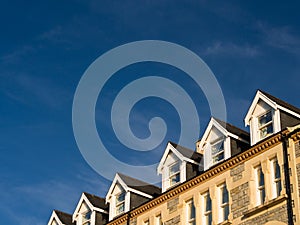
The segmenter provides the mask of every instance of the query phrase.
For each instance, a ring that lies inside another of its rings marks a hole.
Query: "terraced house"
[[[258,90],[248,111],[245,118],[245,125],[250,127],[250,134],[232,125],[215,118],[211,119],[201,139],[196,142],[195,150],[191,150],[171,142],[167,143],[165,151],[158,165],[157,172],[162,178],[162,188],[157,187],[127,176],[117,173],[104,199],[87,193],[83,193],[77,206],[72,215],[53,210],[48,225],[68,225],[72,224],[81,225],[180,225],[283,225],[300,224],[300,109],[293,106],[265,92]]]

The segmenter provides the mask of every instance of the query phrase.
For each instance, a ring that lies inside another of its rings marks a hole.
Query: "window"
[[[195,209],[194,202],[192,199],[190,200],[186,203],[187,209],[187,224],[190,225],[196,225],[195,213]]]
[[[258,118],[258,123],[259,133],[260,139],[264,138],[269,135],[273,133],[273,128],[272,115],[272,111],[268,111],[268,112],[259,117]]]
[[[212,159],[213,164],[214,164],[223,160],[225,156],[224,155],[224,138],[221,138],[223,139],[217,141],[211,145]]]
[[[219,205],[220,211],[219,218],[219,222],[224,222],[222,221],[228,220],[229,210],[229,196],[226,184],[225,183],[219,186]]]
[[[171,187],[180,182],[180,166],[179,162],[177,162],[175,163],[171,165],[170,164],[169,171],[169,175],[170,187]]]
[[[255,168],[256,178],[256,205],[260,205],[264,203],[265,199],[265,187],[264,174],[262,170],[261,166],[259,166]]]
[[[206,192],[203,196],[204,203],[203,206],[204,211],[203,218],[204,225],[211,225],[212,223],[212,204],[211,199],[209,193],[210,192]]]
[[[124,192],[120,193],[120,194],[116,196],[116,215],[118,215],[124,212],[125,210],[125,192]]]
[[[156,215],[155,221],[155,225],[163,225],[162,220],[161,214],[157,216]]]
[[[91,217],[92,211],[89,210],[85,212],[82,214],[82,224],[85,225],[90,225],[91,223]]]
[[[282,189],[281,180],[281,173],[280,166],[279,166],[277,158],[275,158],[271,160],[271,167],[272,185],[272,192],[273,198],[280,196],[280,193]]]

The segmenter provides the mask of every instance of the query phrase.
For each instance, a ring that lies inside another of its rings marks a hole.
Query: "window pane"
[[[212,145],[212,154],[214,155],[218,153],[219,152],[223,151],[224,149],[224,140],[221,141],[217,143]]]
[[[260,132],[261,138],[266,137],[268,135],[273,133],[273,125],[271,124],[268,125],[260,129]]]
[[[207,211],[211,211],[212,206],[211,205],[211,200],[209,195],[206,195],[205,198],[206,205],[205,210]]]
[[[228,219],[229,211],[229,205],[226,205],[224,209],[224,220],[227,220]]]
[[[117,211],[116,209],[117,213],[118,214],[119,214],[123,212],[124,212],[124,203],[120,204],[118,207],[117,205]]]
[[[170,165],[169,171],[170,175],[177,173],[180,169],[179,167],[179,163],[177,163],[175,164],[171,166]]]
[[[91,217],[91,213],[93,212],[89,211],[84,214],[83,215],[83,221],[91,220],[90,219]]]
[[[224,159],[224,152],[221,153],[213,157],[213,163],[214,163],[218,162]]]
[[[274,167],[275,173],[275,178],[277,178],[277,179],[281,177],[280,168],[280,167],[277,160],[275,162],[274,160],[274,165],[275,169]]]
[[[259,118],[259,125],[262,126],[267,123],[271,121],[272,121],[272,113],[270,110],[269,112],[265,114],[260,117]]]
[[[117,204],[118,203],[121,202],[125,200],[125,193],[122,193],[118,195],[116,199]]]
[[[222,204],[227,203],[229,200],[228,193],[226,185],[222,187]]]
[[[180,182],[180,174],[179,173],[175,175],[170,178],[170,184],[173,185],[179,182]]]
[[[258,180],[259,178],[258,182],[259,186],[264,186],[264,175],[261,168],[262,167],[258,168],[257,173],[258,171]]]
[[[207,215],[206,219],[206,223],[207,225],[211,225],[212,223],[212,214],[210,213],[211,214]]]

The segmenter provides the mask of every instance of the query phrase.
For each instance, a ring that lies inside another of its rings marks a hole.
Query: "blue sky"
[[[1,134],[0,143],[0,216],[2,224],[46,224],[53,208],[70,213],[74,211],[81,192],[86,191],[104,197],[111,182],[91,169],[81,155],[74,137],[72,127],[72,104],[75,91],[79,81],[84,72],[95,59],[110,49],[129,42],[152,39],[173,42],[186,47],[200,56],[214,73],[222,89],[227,107],[227,117],[229,122],[239,127],[244,128],[243,119],[257,89],[262,89],[300,108],[299,90],[300,56],[300,27],[299,3],[295,1],[274,1],[270,3],[262,1],[188,1],[172,1],[168,0],[156,1],[103,1],[89,0],[13,1],[2,2],[0,9],[1,42],[0,51],[0,130]],[[142,76],[156,75],[168,78],[176,82],[186,90],[195,103],[199,114],[200,124],[199,133],[203,132],[209,119],[210,113],[206,98],[201,90],[183,72],[169,66],[156,63],[141,63],[124,68],[113,76],[103,89],[99,97],[96,109],[97,129],[106,146],[116,158],[132,165],[143,165],[157,162],[168,140],[177,141],[180,131],[180,120],[175,108],[163,99],[147,98],[139,102],[132,110],[130,123],[133,131],[139,138],[146,138],[149,134],[147,127],[148,121],[156,115],[164,118],[168,127],[166,136],[161,144],[152,152],[135,152],[123,146],[116,137],[110,123],[110,109],[113,99],[124,85]]]

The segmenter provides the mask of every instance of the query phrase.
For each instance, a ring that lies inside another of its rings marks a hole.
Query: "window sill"
[[[219,225],[231,225],[233,223],[231,221],[227,220],[224,221],[220,223],[217,224]]]
[[[254,208],[249,210],[244,213],[244,218],[246,218],[254,215],[262,211],[272,207],[286,200],[287,198],[287,196],[286,195],[282,195],[280,196],[275,199],[270,200],[267,202],[266,202],[262,205],[260,205]]]

